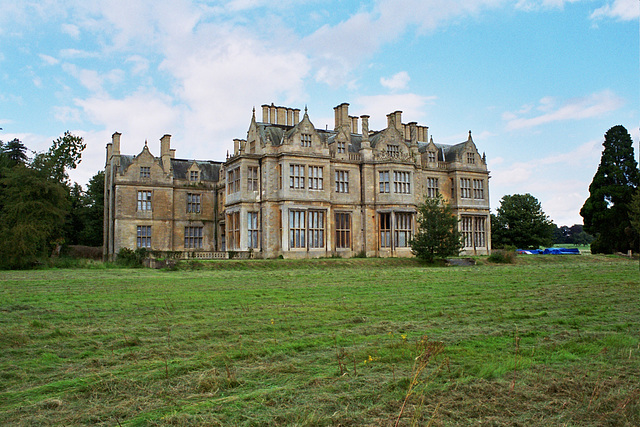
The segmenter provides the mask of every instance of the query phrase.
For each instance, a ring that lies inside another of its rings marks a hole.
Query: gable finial
[[[148,142],[146,138],[145,141],[145,148],[148,148]]]
[[[471,131],[470,129],[469,131],[469,135],[468,140],[471,141],[472,140]]]

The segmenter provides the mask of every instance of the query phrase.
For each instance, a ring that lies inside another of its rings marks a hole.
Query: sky
[[[114,132],[122,132],[121,153],[138,155],[147,140],[152,153],[159,156],[159,138],[170,133],[177,157],[223,161],[233,149],[233,138],[245,139],[254,106],[261,121],[261,105],[271,103],[307,111],[316,128],[333,128],[333,107],[348,102],[350,115],[369,115],[372,131],[386,127],[386,115],[400,109],[404,123],[415,121],[428,127],[435,143],[454,144],[466,140],[469,130],[480,153],[486,153],[490,177],[491,210],[495,213],[504,195],[530,193],[540,201],[544,212],[559,226],[583,223],[578,211],[589,195],[588,187],[600,161],[604,132],[616,125],[624,125],[632,136],[637,156],[640,133],[640,2],[636,0],[237,0],[224,1],[184,0],[0,0],[0,141],[19,139],[33,152],[43,152],[66,131],[83,137],[87,145],[80,164],[69,176],[83,186],[105,165],[105,147]]]

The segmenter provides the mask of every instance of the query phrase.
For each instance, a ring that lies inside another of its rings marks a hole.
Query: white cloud
[[[636,0],[614,0],[613,3],[609,3],[595,10],[590,17],[594,20],[609,18],[625,21],[635,20],[640,17],[640,3]]]
[[[79,37],[80,33],[78,26],[71,24],[63,24],[62,27],[62,32],[69,35],[70,36],[77,39]]]
[[[406,89],[407,86],[410,80],[409,74],[405,71],[402,71],[395,74],[391,78],[386,78],[382,77],[380,80],[381,85],[393,91],[402,89]]]
[[[491,188],[492,204],[494,211],[499,205],[499,201],[503,195],[530,193],[540,201],[546,214],[558,225],[571,225],[582,222],[579,211],[588,196],[588,187],[599,162],[602,148],[600,140],[591,140],[568,152],[552,154],[548,156],[524,162],[507,163],[501,157],[496,160],[489,159],[489,166],[491,170]]]
[[[596,117],[608,112],[614,111],[623,106],[624,100],[608,90],[606,90],[588,96],[571,100],[556,108],[552,98],[546,97],[541,100],[537,109],[546,113],[544,114],[528,118],[520,117],[530,108],[524,108],[516,113],[507,112],[502,115],[503,119],[507,121],[507,129],[511,130],[518,129],[528,128],[558,121],[586,119],[587,118]]]
[[[362,114],[370,115],[370,129],[373,130],[386,128],[387,124],[386,116],[394,111],[388,110],[391,108],[402,111],[403,115],[402,121],[405,123],[413,121],[420,123],[426,115],[424,109],[428,105],[433,104],[436,98],[435,96],[426,96],[410,93],[404,94],[379,95],[371,96],[362,96],[355,99],[354,104],[354,109],[363,112]]]
[[[59,60],[51,56],[43,54],[40,54],[39,56],[45,64],[50,65],[57,65],[59,62]]]
[[[518,9],[526,11],[531,11],[543,9],[548,9],[557,8],[562,9],[566,3],[575,3],[581,0],[518,0],[515,6]]]

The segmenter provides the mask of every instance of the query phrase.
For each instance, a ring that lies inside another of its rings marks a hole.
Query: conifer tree
[[[591,245],[591,252],[596,253],[602,253],[625,252],[630,249],[638,250],[637,233],[632,229],[629,212],[632,197],[639,185],[640,176],[637,163],[635,159],[631,136],[623,126],[617,125],[608,130],[603,144],[604,148],[599,166],[589,187],[590,196],[585,202],[580,212],[584,220],[584,227],[587,232],[596,236]]]
[[[426,198],[424,203],[418,205],[418,231],[410,242],[412,253],[418,257],[428,262],[432,262],[437,258],[441,258],[458,255],[462,247],[461,234],[458,228],[458,219],[453,213],[451,206],[445,203],[441,195],[436,198]]]

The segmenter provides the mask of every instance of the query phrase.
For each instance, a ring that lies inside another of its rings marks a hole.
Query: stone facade
[[[306,111],[300,120],[300,110],[270,105],[262,105],[262,120],[258,122],[254,111],[246,139],[234,139],[234,152],[223,162],[176,159],[167,134],[160,141],[160,157],[152,156],[146,144],[138,156],[120,154],[120,134],[115,133],[107,148],[105,175],[105,257],[110,260],[122,248],[146,247],[152,250],[174,252],[183,257],[211,258],[227,252],[251,252],[253,256],[296,258],[335,256],[411,256],[409,241],[416,229],[416,206],[426,198],[442,194],[460,218],[460,226],[465,242],[463,254],[486,254],[490,252],[489,179],[485,156],[480,155],[471,137],[457,145],[436,144],[428,135],[428,128],[414,123],[402,124],[402,112],[396,111],[387,116],[387,127],[379,131],[369,131],[369,116],[354,117],[349,115],[347,103],[334,107],[335,125],[333,130],[316,129]]]

